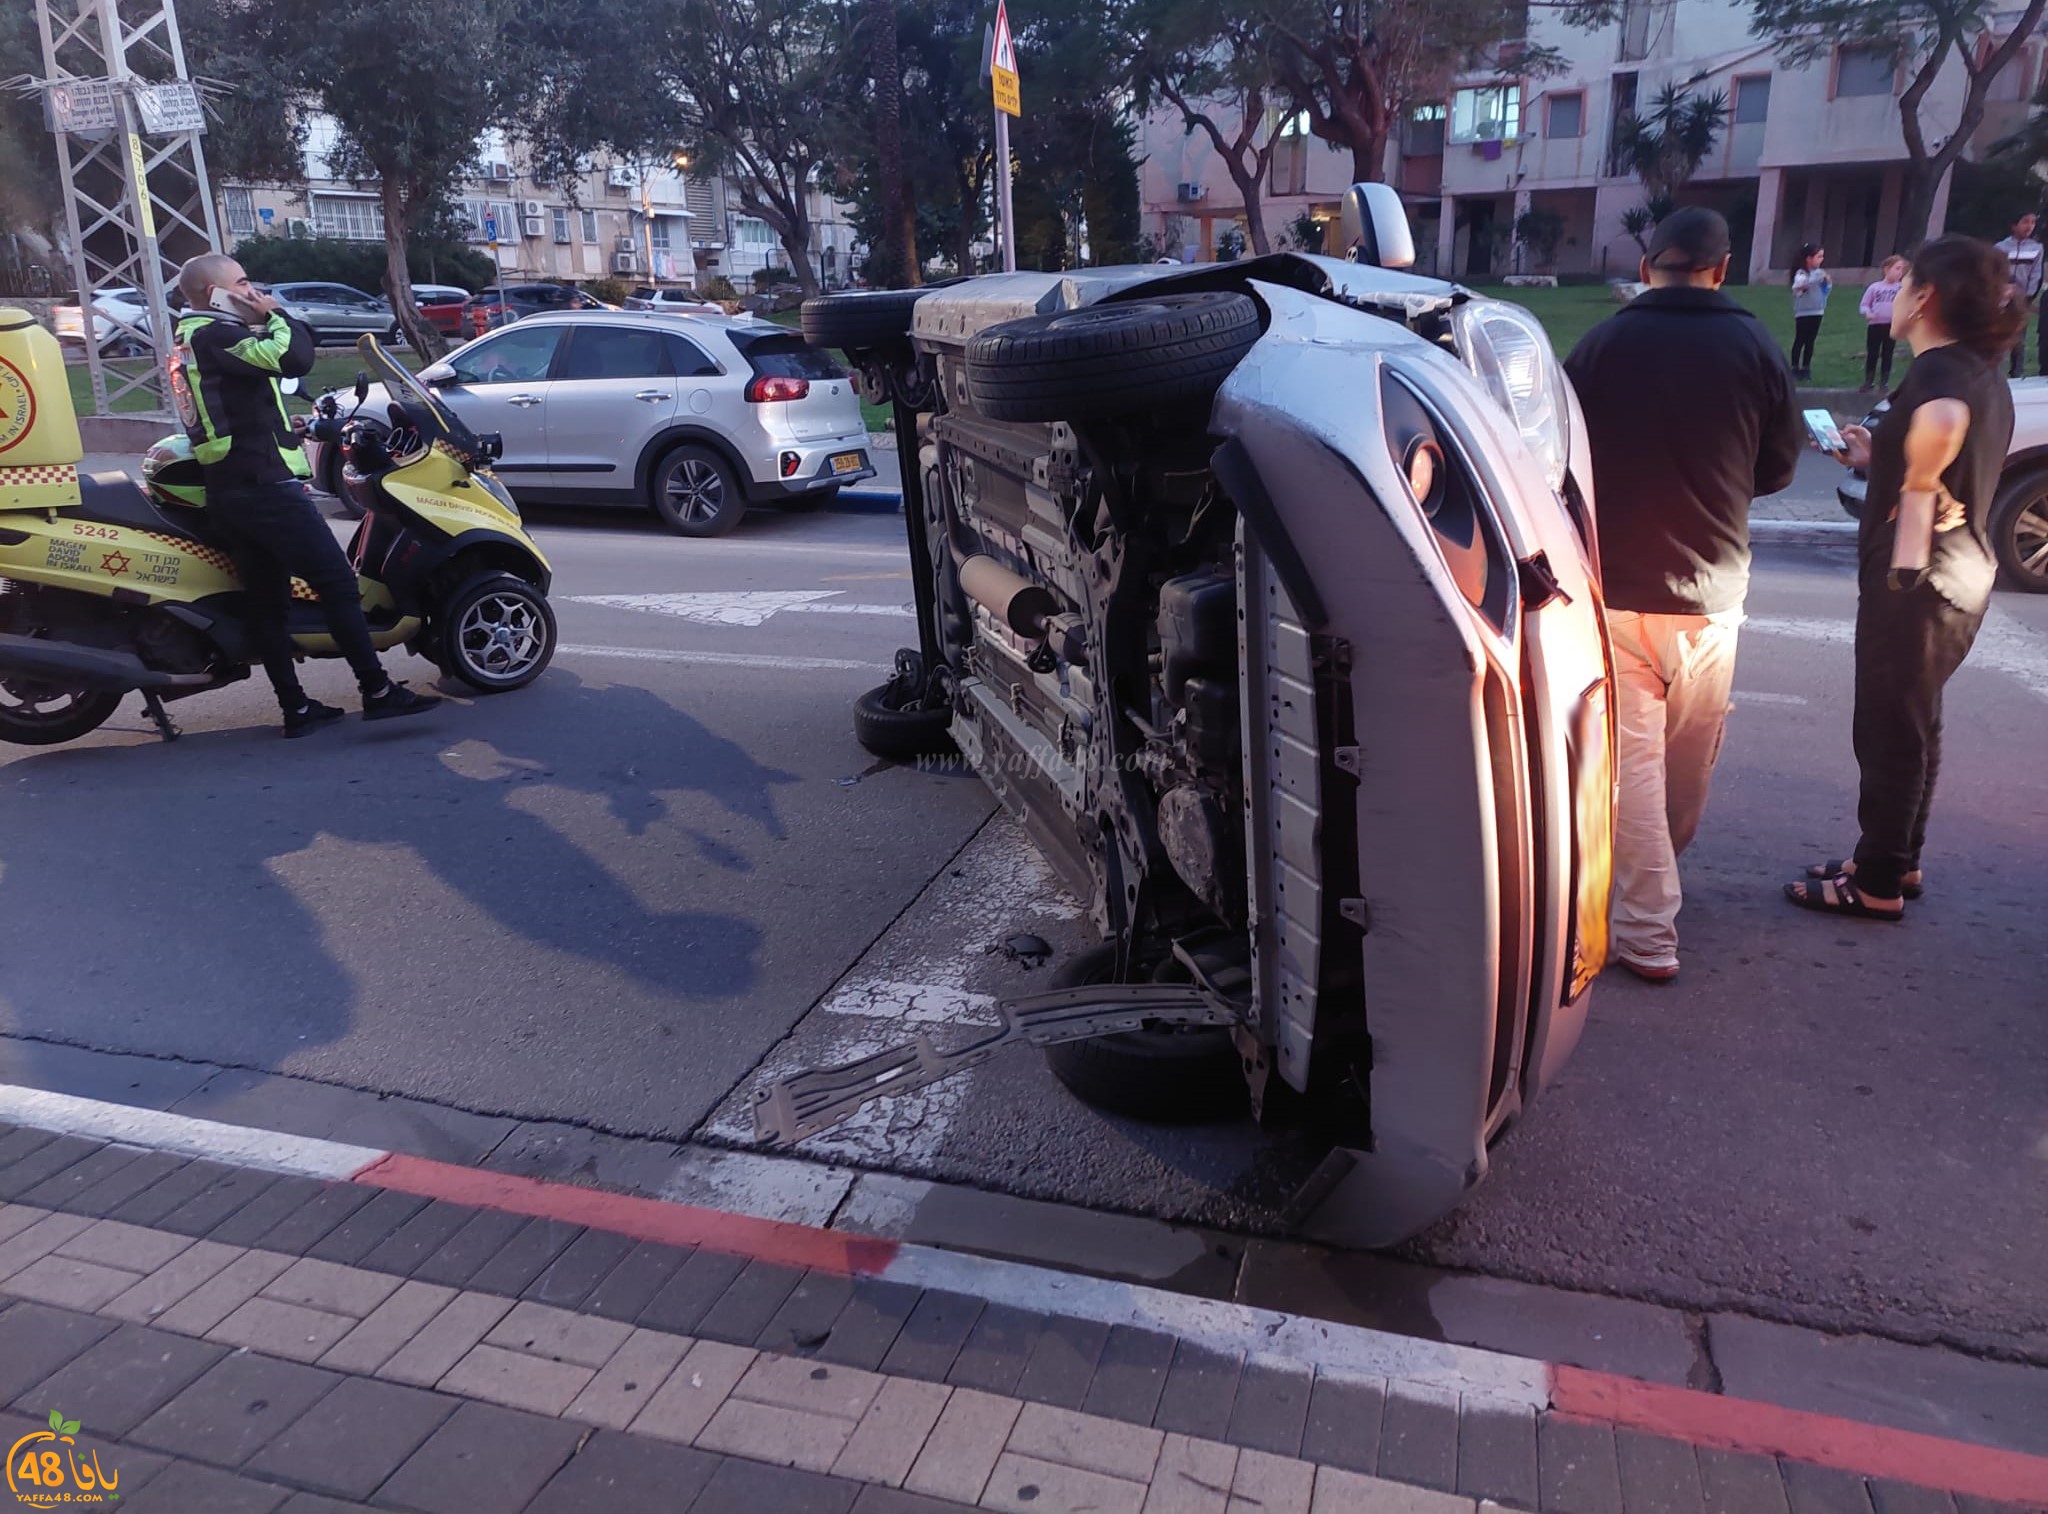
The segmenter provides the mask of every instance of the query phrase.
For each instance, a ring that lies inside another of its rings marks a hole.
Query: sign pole
[[[997,186],[1003,271],[1015,272],[1017,267],[1012,188],[1012,166],[1007,113],[997,109],[995,113],[995,154],[997,161]]]
[[[1021,100],[1015,48],[1007,13],[1006,0],[997,0],[996,17],[988,37],[987,77],[992,91],[995,119],[996,186],[1004,272],[1016,272],[1016,245],[1012,190],[1012,163],[1008,122],[1011,116],[1021,116]]]

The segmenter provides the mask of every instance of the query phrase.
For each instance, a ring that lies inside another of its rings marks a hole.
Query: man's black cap
[[[1707,207],[1687,206],[1675,210],[1656,225],[1648,245],[1647,260],[1652,267],[1667,271],[1697,271],[1713,268],[1731,253],[1731,240],[1728,224],[1721,214]]]

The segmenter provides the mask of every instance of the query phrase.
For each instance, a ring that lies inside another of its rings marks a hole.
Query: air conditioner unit
[[[312,234],[312,229],[308,220],[301,218],[289,218],[286,223],[287,235],[294,238],[309,238]]]
[[[493,162],[488,165],[488,177],[495,180],[511,180],[514,176],[511,165],[501,162]]]
[[[622,254],[633,254],[637,249],[637,240],[628,233],[617,236],[615,245],[616,251]]]
[[[1178,201],[1185,203],[1198,202],[1206,198],[1206,187],[1198,183],[1183,182],[1178,185]]]
[[[545,218],[537,216],[522,217],[522,233],[525,238],[532,239],[540,238],[545,235],[546,229]]]
[[[529,218],[537,218],[545,215],[545,208],[540,200],[528,199],[523,202],[522,209],[523,216]]]
[[[633,273],[637,271],[637,260],[634,254],[630,252],[620,252],[615,254],[612,263],[612,272],[617,273]]]

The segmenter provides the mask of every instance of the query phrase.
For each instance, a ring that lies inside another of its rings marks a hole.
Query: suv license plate
[[[864,455],[857,452],[834,455],[831,461],[832,472],[837,475],[859,471],[864,466]]]

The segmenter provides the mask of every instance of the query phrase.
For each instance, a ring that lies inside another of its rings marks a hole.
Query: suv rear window
[[[810,347],[797,335],[766,335],[747,338],[729,330],[729,335],[757,376],[822,380],[844,379],[845,373],[827,352]]]

